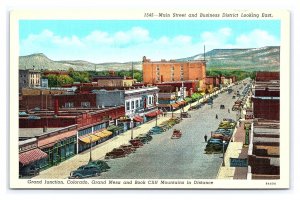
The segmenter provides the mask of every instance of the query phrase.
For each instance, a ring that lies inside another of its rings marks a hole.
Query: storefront
[[[75,155],[76,154],[77,138],[77,130],[73,128],[68,128],[57,131],[38,137],[38,147],[44,152],[48,155],[47,161],[43,167],[43,168],[47,168],[60,163]]]
[[[36,138],[32,138],[34,139],[28,139],[30,140],[20,142],[19,147],[19,177],[25,177],[37,175],[39,173],[40,169],[47,165],[47,162],[48,154],[40,150],[37,146]]]

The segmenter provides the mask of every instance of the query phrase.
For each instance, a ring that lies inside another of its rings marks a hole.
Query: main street
[[[108,163],[112,168],[107,172],[102,173],[100,177],[92,177],[95,178],[106,179],[110,178],[121,179],[129,179],[133,178],[138,179],[149,179],[153,178],[162,179],[212,179],[216,178],[222,159],[221,154],[205,154],[204,150],[206,145],[204,141],[204,135],[207,134],[210,138],[210,132],[217,129],[221,119],[226,118],[236,119],[236,112],[231,111],[232,106],[236,99],[232,99],[233,93],[229,94],[226,92],[217,95],[219,96],[214,100],[213,106],[207,105],[204,106],[198,110],[188,112],[192,115],[192,117],[183,119],[183,121],[172,128],[174,128],[182,130],[183,136],[179,139],[170,139],[172,134],[173,129],[171,129],[161,134],[153,136],[153,140],[139,149],[134,153],[122,158],[109,160]],[[240,89],[241,85],[231,87],[235,91]],[[225,105],[225,109],[220,109],[221,104]],[[218,115],[218,119],[216,119],[216,114]],[[230,113],[228,112],[228,108],[230,109]]]

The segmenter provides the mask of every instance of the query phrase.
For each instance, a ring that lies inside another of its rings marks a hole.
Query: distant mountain
[[[277,71],[279,71],[280,67],[280,46],[268,46],[260,48],[236,49],[215,49],[210,51],[205,54],[205,59],[207,62],[207,68],[233,69],[254,70]],[[197,55],[185,58],[177,59],[181,61],[194,60],[204,60],[204,54],[197,54]]]
[[[207,68],[230,69],[240,69],[253,71],[254,70],[275,71],[279,71],[280,67],[280,46],[268,46],[266,47],[258,48],[236,49],[215,49],[210,51],[205,54],[205,59],[207,62]],[[19,69],[31,69],[34,65],[36,69],[61,70],[68,70],[70,67],[77,71],[84,71],[88,70],[93,71],[96,69],[97,71],[112,70],[118,71],[121,70],[131,70],[131,62],[119,63],[115,62],[107,63],[101,63],[97,64],[84,61],[80,60],[68,61],[69,60],[61,61],[53,61],[43,54],[39,53],[26,56],[19,56]],[[198,54],[187,58],[175,59],[178,61],[199,60],[204,60],[204,54]],[[142,70],[142,61],[137,61],[133,63],[134,69]]]
[[[35,70],[36,69],[61,70],[69,70],[67,69],[72,68],[76,71],[86,71],[88,70],[93,71],[96,69],[97,71],[112,70],[118,71],[121,70],[130,70],[132,65],[132,63],[131,62],[121,63],[114,62],[110,63],[102,63],[98,64],[92,63],[85,61],[79,60],[67,61],[69,60],[58,61],[54,61],[50,59],[45,55],[43,53],[39,53],[37,54],[33,54],[25,56],[20,56],[19,59],[19,68],[22,69],[32,69],[34,65]],[[133,65],[134,69],[142,70],[142,62],[133,62]]]

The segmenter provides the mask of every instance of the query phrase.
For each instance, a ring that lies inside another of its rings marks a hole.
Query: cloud
[[[233,29],[226,27],[221,28],[214,31],[206,31],[198,34],[198,38],[187,35],[180,34],[172,36],[160,35],[155,37],[151,35],[149,30],[141,27],[133,27],[127,30],[124,30],[111,33],[101,30],[94,30],[87,34],[80,37],[74,34],[70,36],[58,35],[50,30],[46,29],[37,34],[31,34],[25,39],[20,41],[20,55],[27,55],[33,53],[43,53],[54,60],[80,59],[92,62],[113,62],[111,61],[121,62],[141,60],[144,55],[148,57],[152,60],[169,59],[181,58],[195,55],[203,52],[203,46],[205,45],[207,51],[217,48],[245,48],[260,47],[270,45],[279,45],[279,39],[264,30],[255,29],[249,32],[241,33],[235,33]]]
[[[259,47],[273,45],[278,45],[280,44],[279,40],[272,35],[268,33],[269,32],[262,30],[256,29],[249,33],[243,34],[236,38],[236,45],[242,46],[245,47]]]

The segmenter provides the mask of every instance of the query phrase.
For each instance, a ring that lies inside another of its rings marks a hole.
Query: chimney
[[[58,115],[59,108],[59,104],[57,96],[54,101],[54,111],[55,115]]]

